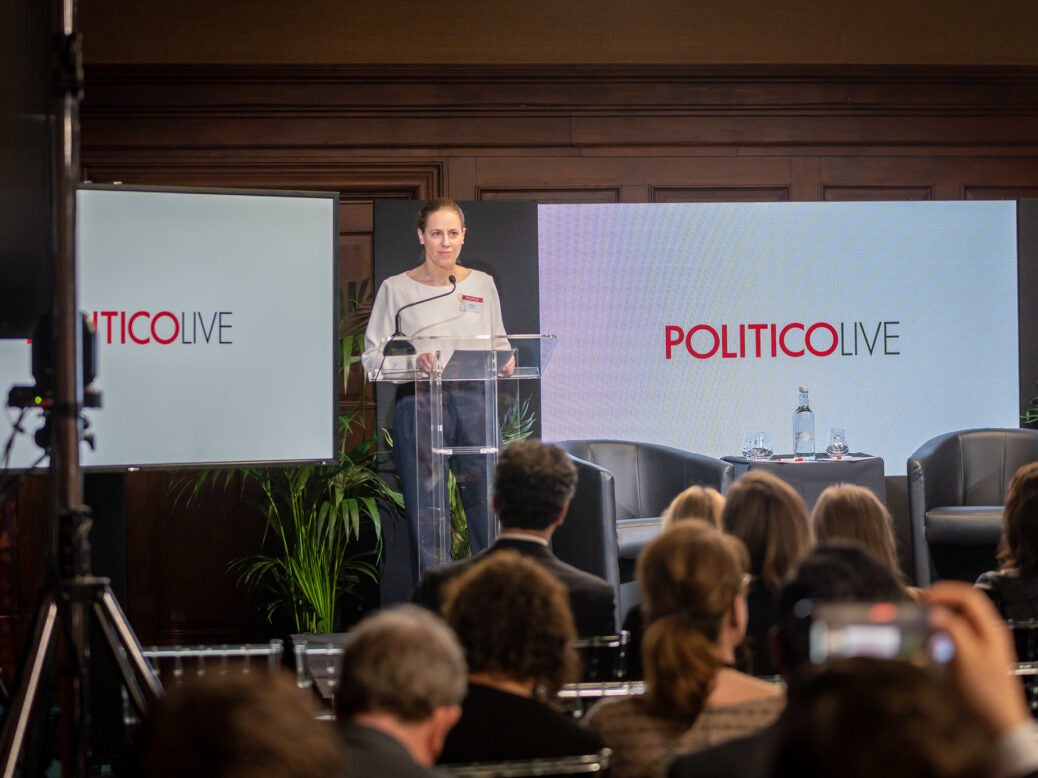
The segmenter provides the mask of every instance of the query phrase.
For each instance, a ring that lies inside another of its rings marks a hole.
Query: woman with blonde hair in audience
[[[775,476],[763,471],[751,471],[740,477],[728,490],[722,520],[724,530],[743,541],[749,553],[751,581],[747,594],[749,621],[747,633],[747,656],[739,664],[753,674],[761,676],[776,675],[778,671],[771,660],[768,647],[768,634],[775,621],[774,598],[785,578],[812,546],[813,540],[806,507],[801,497],[790,485]]]
[[[644,596],[643,609],[647,625],[642,647],[647,689],[644,695],[602,700],[587,714],[586,723],[613,751],[611,774],[616,778],[660,777],[675,754],[729,740],[767,726],[779,715],[785,703],[781,688],[733,669],[736,649],[746,633],[747,611],[744,590],[748,555],[742,542],[698,520],[675,524],[651,542],[638,559],[636,575]]]
[[[811,524],[817,541],[840,539],[852,540],[861,544],[893,573],[897,580],[904,582],[904,576],[898,565],[896,547],[891,518],[887,508],[871,490],[854,484],[838,484],[826,488],[819,497],[811,514]],[[906,591],[914,598],[918,599],[919,591],[913,587],[906,587]]]
[[[684,490],[674,498],[663,514],[662,528],[667,529],[678,521],[690,519],[700,519],[706,521],[716,528],[721,529],[721,517],[725,504],[725,498],[715,488],[693,485]]]

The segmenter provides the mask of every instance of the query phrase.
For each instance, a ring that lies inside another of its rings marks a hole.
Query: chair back
[[[615,480],[615,513],[617,521],[659,517],[675,496],[689,486],[696,484],[713,487],[722,492],[732,483],[734,469],[731,464],[715,458],[656,444],[614,440],[569,440],[556,443],[574,457],[599,465],[611,473]]]
[[[176,646],[159,647],[155,646],[143,648],[142,653],[152,666],[160,680],[165,679],[165,684],[180,683],[186,674],[203,675],[209,673],[227,673],[233,671],[244,673],[257,672],[273,672],[280,668],[283,654],[283,640],[275,639],[263,644]]]
[[[526,778],[532,776],[548,778],[577,775],[608,775],[611,758],[611,750],[606,748],[594,754],[548,759],[521,760],[486,763],[443,765],[437,766],[440,772],[459,778]]]
[[[297,686],[301,688],[314,688],[322,699],[327,702],[333,698],[341,672],[344,651],[343,642],[346,633],[331,633],[325,634],[301,633],[291,635]]]
[[[583,682],[594,683],[622,681],[627,678],[627,663],[631,640],[631,634],[626,630],[614,635],[596,636],[577,639],[575,646],[583,662]]]

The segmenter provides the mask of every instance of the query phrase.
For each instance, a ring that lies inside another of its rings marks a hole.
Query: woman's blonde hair
[[[737,597],[742,596],[748,555],[742,543],[701,521],[680,522],[662,533],[645,548],[638,558],[636,574],[643,596],[642,608],[647,625],[642,643],[642,657],[647,684],[644,702],[653,714],[691,724],[698,716],[713,686],[716,675],[722,664],[716,650],[721,631]]]
[[[689,519],[702,519],[716,528],[721,529],[721,517],[725,503],[725,498],[715,488],[695,485],[689,487],[676,496],[663,513],[662,529],[666,530],[676,522]]]
[[[812,545],[812,535],[806,507],[800,495],[784,481],[764,471],[751,471],[740,477],[728,490],[722,518],[724,530],[743,541],[750,554],[750,572],[759,579],[768,591],[777,591],[784,579]]]
[[[885,506],[874,493],[863,487],[852,484],[838,484],[826,488],[819,497],[811,514],[811,522],[817,540],[847,539],[857,541],[900,578],[901,574],[897,559],[896,547],[890,515]]]

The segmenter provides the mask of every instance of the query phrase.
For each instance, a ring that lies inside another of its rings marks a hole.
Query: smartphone
[[[800,611],[811,620],[808,631],[810,660],[814,663],[821,664],[838,658],[855,657],[866,657],[903,660],[919,664],[946,665],[954,656],[954,645],[948,633],[931,628],[928,608],[913,602],[811,602]]]

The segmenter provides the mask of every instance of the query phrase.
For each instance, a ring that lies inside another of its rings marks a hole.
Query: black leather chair
[[[1002,508],[1009,483],[1020,466],[1038,459],[1038,431],[1023,429],[974,429],[943,434],[923,444],[907,461],[909,512],[915,567],[915,583],[923,588],[939,578],[955,578],[972,581],[981,573],[995,567],[994,551],[1000,539]]]
[[[577,487],[565,520],[552,536],[552,551],[562,560],[580,569],[604,579],[612,585],[619,604],[620,582],[615,513],[614,478],[608,470],[595,464],[570,456],[578,471]]]
[[[661,514],[676,495],[691,485],[711,486],[723,492],[733,480],[734,469],[731,464],[711,457],[661,445],[617,440],[569,440],[556,443],[574,457],[581,478],[594,476],[598,485],[578,485],[577,493],[571,502],[567,521],[562,525],[571,524],[570,531],[583,534],[583,527],[596,526],[600,532],[611,524],[617,541],[620,566],[619,583],[630,581],[634,561],[643,546],[658,533]],[[567,557],[556,547],[556,554],[572,564],[587,570],[582,564]],[[600,474],[601,469],[613,477],[611,483]],[[587,462],[597,466],[597,471],[588,470]]]

